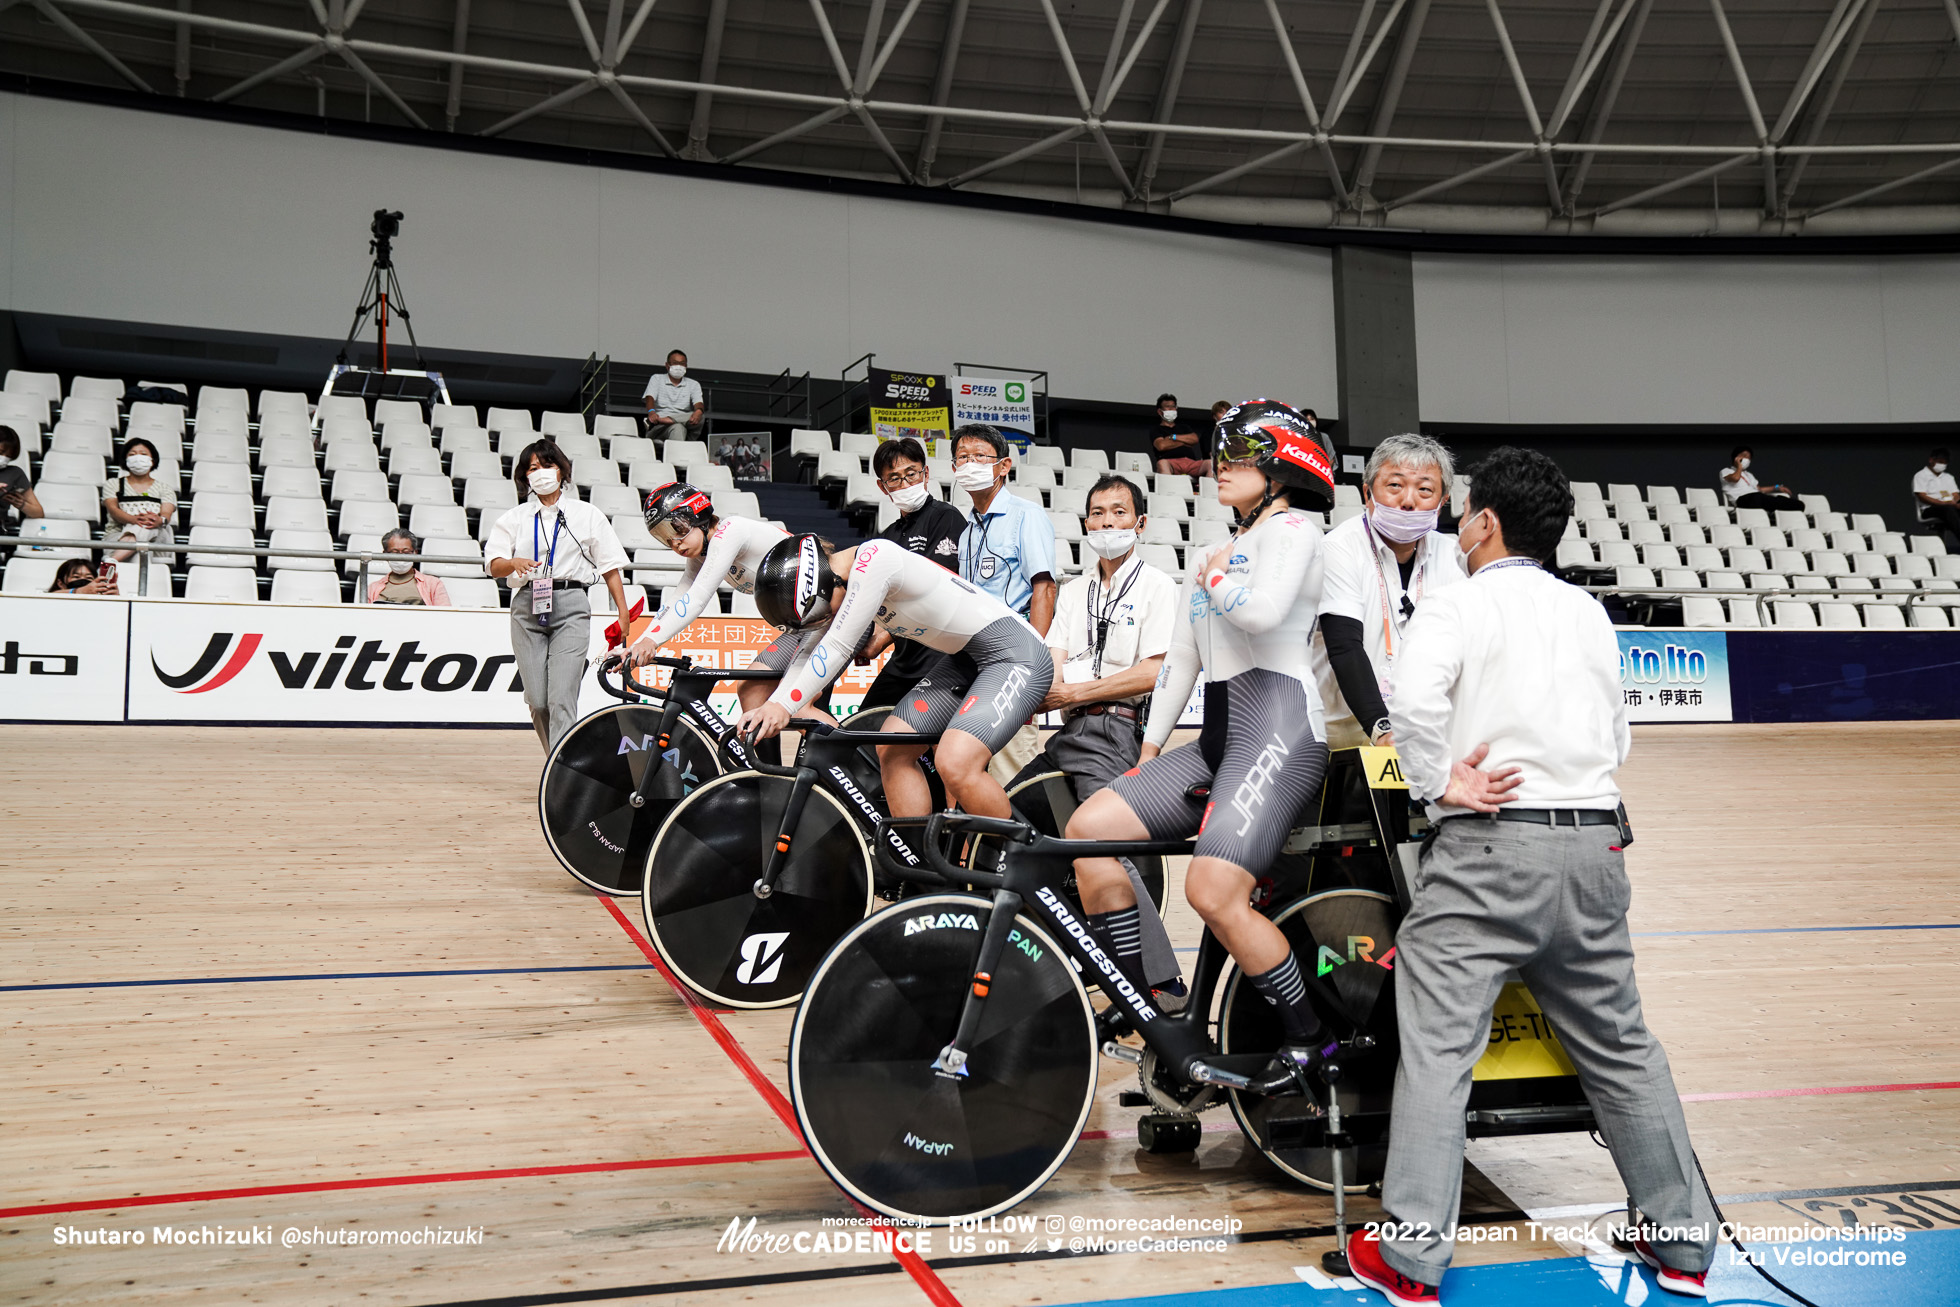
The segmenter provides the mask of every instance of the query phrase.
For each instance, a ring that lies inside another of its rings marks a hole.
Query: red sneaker
[[[1641,1261],[1654,1270],[1658,1285],[1663,1289],[1676,1294],[1701,1298],[1707,1298],[1706,1272],[1688,1272],[1665,1266],[1644,1237],[1634,1237],[1632,1247]]]
[[[1384,1294],[1395,1307],[1436,1307],[1441,1303],[1437,1287],[1406,1277],[1387,1264],[1381,1253],[1377,1235],[1362,1228],[1351,1233],[1346,1250],[1351,1274],[1362,1283]]]

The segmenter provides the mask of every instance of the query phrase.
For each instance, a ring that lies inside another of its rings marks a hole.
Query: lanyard
[[[1399,628],[1393,620],[1394,610],[1391,605],[1385,574],[1381,561],[1383,547],[1376,537],[1371,524],[1364,519],[1364,529],[1371,545],[1371,557],[1376,570],[1382,615],[1383,634],[1386,657],[1392,662],[1395,656],[1394,631]],[[1420,603],[1425,585],[1427,558],[1419,557],[1411,580],[1413,591],[1413,603]],[[1405,589],[1405,601],[1409,592]],[[1418,545],[1418,555],[1422,551]]]
[[[1478,574],[1492,572],[1508,567],[1531,567],[1543,570],[1543,564],[1534,558],[1517,556],[1510,557],[1487,564],[1478,569]]]
[[[1133,560],[1130,572],[1120,591],[1113,593],[1101,610],[1097,611],[1098,581],[1092,576],[1090,581],[1085,615],[1088,623],[1088,637],[1093,659],[1092,669],[1095,679],[1102,679],[1102,661],[1113,614],[1134,585],[1141,570],[1141,565]]]
[[[555,558],[555,549],[559,533],[565,523],[565,517],[562,508],[558,509],[549,547],[543,557],[546,567],[547,576],[549,575]],[[533,556],[534,560],[539,559],[540,537],[539,516],[535,514],[533,519],[534,533],[534,541]]]

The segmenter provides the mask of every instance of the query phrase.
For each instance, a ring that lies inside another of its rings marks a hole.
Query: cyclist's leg
[[[1272,863],[1305,805],[1317,794],[1326,768],[1327,749],[1314,735],[1304,689],[1294,678],[1255,668],[1227,682],[1231,728],[1213,783],[1207,812],[1186,877],[1187,898],[1264,998],[1278,1010],[1287,1039],[1280,1055],[1300,1062],[1325,1033],[1308,1000],[1298,962],[1283,932],[1250,904],[1257,877]],[[1284,1076],[1262,1082],[1269,1092]]]
[[[973,636],[962,653],[977,668],[959,708],[942,726],[946,732],[935,752],[935,762],[950,799],[967,812],[1001,819],[1013,814],[1003,786],[987,768],[994,755],[1029,721],[1048,691],[1053,675],[1053,660],[1040,638],[1024,622],[1004,617]]]
[[[880,730],[897,738],[910,734],[935,732],[943,728],[961,702],[977,668],[962,652],[942,655],[886,718]],[[928,746],[896,744],[880,746],[878,753],[886,798],[893,817],[918,817],[930,814],[933,796],[919,761]]]
[[[1067,827],[1067,837],[1105,840],[1186,838],[1199,828],[1205,810],[1189,792],[1210,780],[1210,770],[1197,746],[1185,746],[1161,755],[1119,777],[1079,808]],[[1145,961],[1143,909],[1130,874],[1116,858],[1076,859],[1077,885],[1091,929],[1131,984],[1146,992],[1149,985]]]

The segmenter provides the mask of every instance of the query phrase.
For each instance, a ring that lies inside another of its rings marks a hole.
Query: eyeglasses
[[[991,466],[998,463],[999,459],[993,455],[961,454],[954,459],[956,467],[975,465],[986,465]]]
[[[899,489],[921,484],[925,478],[925,470],[918,468],[914,468],[908,472],[889,474],[882,479],[880,484],[888,489]]]

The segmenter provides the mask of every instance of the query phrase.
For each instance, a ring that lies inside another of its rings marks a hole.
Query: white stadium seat
[[[253,555],[205,553],[199,552],[200,546],[214,546],[226,548],[252,548],[256,543],[249,528],[193,525],[190,532],[187,560],[191,567],[254,569],[258,560]]]
[[[259,598],[256,576],[253,572],[232,568],[191,566],[187,574],[185,599],[209,602],[256,602]]]
[[[455,501],[454,484],[448,476],[425,474],[410,474],[402,477],[397,487],[396,502],[405,506],[427,503],[453,505]]]
[[[275,496],[265,500],[264,527],[268,532],[279,529],[298,529],[324,532],[328,528],[327,505],[317,497]],[[344,505],[341,510],[344,516],[348,507]],[[349,501],[353,504],[366,501]]]
[[[465,609],[496,609],[501,607],[499,583],[485,574],[472,577],[449,577],[444,580],[445,588],[454,607]]]
[[[50,405],[58,405],[62,397],[61,387],[58,374],[10,370],[5,376],[4,391],[38,396]]]
[[[441,430],[453,423],[473,427],[479,426],[477,414],[474,406],[434,404],[431,408],[429,421],[432,428]]]
[[[337,605],[343,601],[340,579],[331,573],[301,571],[288,568],[275,571],[272,576],[270,602],[279,604]]]
[[[372,420],[375,426],[384,430],[392,422],[424,423],[425,415],[421,404],[415,401],[382,399],[375,401]]]
[[[392,499],[387,475],[379,470],[348,470],[334,472],[327,501],[336,505],[349,500],[388,501]]]
[[[314,551],[333,551],[335,546],[331,535],[324,530],[284,528],[269,532],[268,548]],[[335,568],[331,559],[294,557],[275,554],[267,559],[269,567],[276,573],[283,570],[321,572],[331,573]]]
[[[408,529],[418,537],[467,537],[469,533],[467,510],[455,505],[425,503],[411,506],[408,518]]]
[[[47,557],[30,557],[17,554],[6,564],[4,578],[0,583],[0,592],[11,594],[31,594],[47,592],[53,584],[62,559]]]
[[[482,549],[477,541],[464,537],[425,538],[421,552],[433,556],[466,557],[475,561],[467,563],[433,563],[424,565],[423,570],[432,575],[448,578],[467,578],[485,575],[482,560]]]
[[[400,526],[399,514],[394,504],[365,501],[351,501],[341,507],[336,532],[344,539],[356,534],[384,534]]]
[[[620,438],[637,438],[640,434],[638,420],[631,416],[594,414],[591,421],[591,431],[594,436],[607,439]]]
[[[91,541],[92,533],[89,521],[77,518],[44,517],[24,520],[16,530],[23,539],[49,542],[44,544],[22,544],[18,552],[59,560],[69,558],[88,558],[92,556],[90,549],[54,542],[71,542],[84,547]]]
[[[486,521],[517,505],[518,500],[514,483],[502,477],[471,477],[464,483],[462,507],[483,510]]]
[[[386,468],[388,473],[397,477],[409,474],[422,474],[441,475],[443,471],[441,455],[431,446],[398,446],[388,456]],[[479,457],[495,460],[496,456],[492,454],[473,454],[456,457]],[[500,462],[496,472],[501,473]]]

